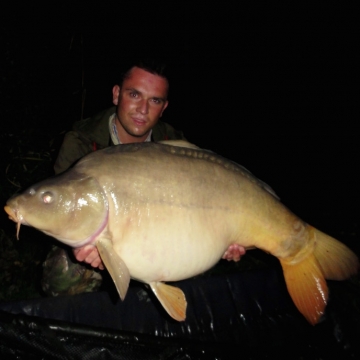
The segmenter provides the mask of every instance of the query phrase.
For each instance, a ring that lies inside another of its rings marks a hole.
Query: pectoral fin
[[[105,266],[109,272],[114,282],[121,299],[124,300],[126,294],[128,289],[130,280],[130,276],[129,271],[126,265],[119,255],[114,251],[112,243],[109,239],[99,239],[96,244],[98,250],[101,258]]]
[[[186,317],[186,308],[187,304],[185,296],[182,290],[176,287],[172,286],[159,282],[153,282],[149,284],[152,290],[164,308],[171,317],[178,321],[184,321]]]

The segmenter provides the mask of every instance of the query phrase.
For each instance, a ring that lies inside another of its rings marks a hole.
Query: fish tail
[[[358,271],[359,265],[358,258],[350,249],[340,242],[316,229],[311,227],[310,231],[314,241],[314,247],[312,252],[299,261],[292,261],[288,259],[280,259],[288,291],[294,303],[298,309],[309,322],[314,326],[318,322],[325,311],[328,297],[328,288],[325,279],[338,280],[343,280],[353,275]]]
[[[359,262],[357,256],[347,246],[328,235],[314,228],[313,227],[315,236],[315,244],[314,253],[316,258],[319,263],[325,278],[329,280],[344,280],[357,273],[359,269]]]
[[[288,291],[294,303],[300,312],[312,325],[316,324],[324,313],[328,297],[328,288],[320,266],[316,259],[315,255],[311,254],[301,261],[295,264],[279,259],[283,269],[284,276]]]

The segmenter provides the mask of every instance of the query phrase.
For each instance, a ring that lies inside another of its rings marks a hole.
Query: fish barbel
[[[250,249],[255,247],[271,254],[280,260],[288,291],[297,308],[311,324],[316,324],[324,312],[328,297],[328,289],[326,279],[343,280],[356,273],[359,265],[357,257],[350,249],[340,242],[304,222],[284,206],[269,187],[239,165],[211,152],[182,141],[160,143],[141,143],[113,146],[87,155],[72,168],[64,173],[34,185],[23,193],[8,200],[5,209],[11,219],[17,223],[31,226],[74,248],[89,244],[96,245],[105,266],[113,279],[122,300],[125,296],[131,278],[148,284],[169,315],[180,322],[186,318],[186,298],[180,288],[163,283],[186,279],[204,272],[216,264],[229,246],[234,244]]]

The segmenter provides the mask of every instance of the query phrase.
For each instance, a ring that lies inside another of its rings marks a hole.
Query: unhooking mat
[[[176,322],[167,315],[146,285],[133,281],[123,303],[115,291],[94,293],[0,303],[0,353],[7,356],[0,358],[27,359],[242,359],[286,358],[291,359],[359,359],[360,326],[358,318],[351,315],[351,298],[359,295],[359,289],[346,282],[330,282],[330,299],[324,319],[316,326],[309,325],[295,307],[287,292],[281,272],[275,269],[265,269],[221,275],[199,277],[175,283],[184,291],[188,304],[186,321]]]

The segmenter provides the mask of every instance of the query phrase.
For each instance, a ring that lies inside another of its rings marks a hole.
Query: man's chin
[[[134,138],[134,142],[138,142],[145,141],[149,134],[151,130],[152,129],[145,131],[132,130],[128,131],[127,130],[128,135]]]

